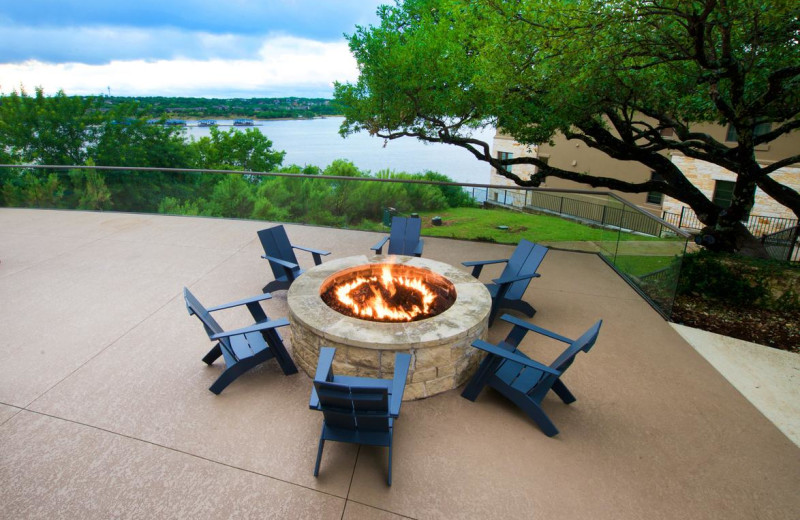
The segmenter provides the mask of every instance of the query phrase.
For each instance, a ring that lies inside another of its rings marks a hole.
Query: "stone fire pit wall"
[[[457,387],[473,374],[482,357],[481,351],[470,346],[473,340],[486,338],[491,299],[485,286],[467,273],[447,264],[427,259],[402,256],[365,256],[361,255],[329,261],[308,270],[292,284],[288,292],[289,319],[291,324],[293,358],[309,376],[314,377],[321,345],[337,348],[333,366],[336,374],[389,379],[393,376],[395,354],[399,352],[411,353],[412,359],[403,400],[412,400],[425,398]],[[381,323],[349,317],[336,312],[323,302],[319,293],[322,283],[330,276],[342,270],[361,265],[388,262],[389,261],[430,270],[449,279],[454,284],[457,295],[455,303],[446,311],[432,318],[408,323]]]

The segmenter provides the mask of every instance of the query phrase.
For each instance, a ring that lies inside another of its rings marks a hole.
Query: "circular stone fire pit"
[[[338,374],[382,378],[392,378],[395,354],[403,351],[413,355],[403,400],[413,400],[431,396],[459,386],[471,375],[480,360],[479,350],[470,346],[475,339],[486,339],[491,299],[485,286],[467,273],[447,264],[423,258],[400,256],[391,257],[362,255],[330,261],[309,269],[291,285],[287,295],[292,333],[293,358],[311,377],[315,375],[320,346],[336,347],[334,372]],[[320,295],[337,275],[346,276],[353,271],[372,270],[373,264],[392,263],[445,280],[455,294],[455,300],[450,307],[433,317],[406,322],[388,322],[370,321],[341,314],[327,305]]]

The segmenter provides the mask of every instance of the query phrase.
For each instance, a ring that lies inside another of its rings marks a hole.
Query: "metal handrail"
[[[398,179],[367,177],[329,176],[325,175],[324,179],[363,182],[379,182],[421,184],[440,186],[452,186],[491,189],[514,190],[571,194],[577,194],[609,197],[635,212],[641,213],[664,227],[685,238],[691,237],[689,233],[642,209],[612,192],[577,189],[565,189],[526,187],[522,186],[510,188],[506,185],[438,181],[409,179]],[[208,173],[215,174],[231,174],[259,176],[319,179],[323,177],[315,174],[301,174],[274,172],[260,172],[236,170],[225,170],[181,168],[141,167],[67,165],[9,164],[0,164],[0,168],[6,168],[59,169],[63,170],[76,169],[93,170],[162,172],[200,174]]]

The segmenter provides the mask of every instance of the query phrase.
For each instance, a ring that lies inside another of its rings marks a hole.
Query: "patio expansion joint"
[[[152,312],[130,327],[116,338],[111,341],[81,364],[31,401],[25,405],[24,409],[30,411],[29,407],[69,378],[133,331],[181,296],[182,295],[178,294],[168,300]],[[222,260],[213,265],[206,271],[187,284],[190,286],[194,284],[239,253],[249,242],[238,248]]]
[[[345,506],[345,511],[347,503],[352,503],[362,505],[366,507],[387,513],[404,519],[413,520],[418,520],[418,518],[404,515],[393,511],[362,502],[347,498]],[[344,513],[343,511],[342,520],[344,519]]]
[[[106,237],[97,237],[86,242],[76,245],[66,251],[59,253],[47,258],[37,261],[17,270],[4,274],[0,274],[0,279],[7,278],[22,273],[24,273],[34,268],[51,261],[55,258],[62,257],[67,254],[73,253],[82,248],[96,243],[104,239]],[[32,236],[30,233],[24,233],[19,235]],[[43,239],[48,237],[42,235]]]
[[[23,409],[19,409],[20,412],[24,411],[45,417],[66,422],[91,429],[125,439],[163,449],[199,460],[208,462],[213,464],[270,479],[271,480],[332,497],[345,500],[345,506],[347,501],[345,497],[279,478],[263,473],[249,469],[237,466],[192,453],[144,439],[139,438],[78,421],[38,411]]]
[[[0,423],[0,427],[1,427],[15,417],[21,412],[25,410],[25,409],[19,407],[11,404],[7,403],[0,402],[1,405],[4,405],[15,410],[15,412],[9,417],[5,420],[1,422]]]

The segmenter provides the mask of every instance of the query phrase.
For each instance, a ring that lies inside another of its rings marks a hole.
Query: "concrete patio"
[[[494,391],[486,391],[473,403],[461,398],[458,389],[405,405],[396,425],[392,488],[385,484],[386,450],[328,443],[318,479],[312,475],[322,414],[307,409],[311,380],[304,372],[284,377],[273,360],[244,375],[217,396],[206,390],[223,369],[221,360],[209,368],[200,360],[211,346],[197,318],[188,316],[180,292],[185,285],[205,304],[213,305],[257,294],[271,277],[255,233],[265,222],[146,215],[0,208],[0,518],[300,518],[323,519],[461,518],[668,519],[794,519],[800,510],[800,449],[767,419],[596,255],[551,250],[525,297],[539,310],[532,322],[574,338],[600,317],[605,322],[592,352],[580,355],[564,380],[579,400],[568,407],[550,395],[543,406],[562,433],[552,439]],[[368,253],[381,234],[291,225],[286,228],[293,243],[334,251],[328,259]],[[508,257],[510,246],[425,238],[425,257],[459,266],[461,261]],[[551,362],[559,346],[529,337],[523,348],[538,360]],[[286,291],[279,291],[264,306],[271,317],[286,316]],[[249,324],[246,311],[216,313],[225,328]],[[502,339],[509,328],[501,321],[491,329],[490,341]],[[310,268],[311,257],[299,252],[300,263]],[[291,332],[285,327],[282,331],[291,352]],[[488,280],[500,271],[487,269],[481,279]]]

